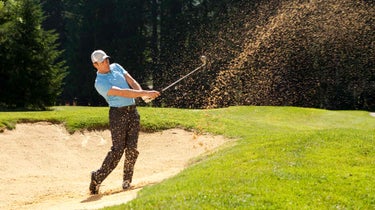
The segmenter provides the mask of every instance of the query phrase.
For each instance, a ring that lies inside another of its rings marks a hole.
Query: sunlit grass
[[[66,107],[53,107],[51,111],[19,112],[0,112],[0,129],[14,129],[17,122],[30,122],[47,121],[55,123],[60,123],[64,124],[67,129],[71,133],[78,130],[87,129],[91,129],[108,127],[108,117],[106,112],[109,112],[107,107]]]
[[[331,111],[316,109],[289,107],[245,107],[199,110],[139,107],[143,131],[153,131],[176,127],[217,134],[237,139],[235,144],[193,162],[191,166],[176,176],[159,184],[147,187],[139,192],[138,198],[125,205],[117,206],[110,209],[375,209],[375,149],[375,118],[363,111]],[[106,128],[108,124],[108,108],[78,107],[55,107],[52,111],[42,112],[0,112],[0,121],[3,128],[9,124],[13,125],[18,121],[50,121],[63,123],[70,131],[85,129]]]
[[[290,107],[232,107],[227,109],[207,110],[196,111],[205,119],[198,119],[203,130],[239,138],[236,146],[225,149],[192,166],[175,177],[160,184],[148,187],[140,192],[137,199],[125,205],[114,207],[109,209],[354,209],[368,209],[375,208],[374,173],[375,153],[372,148],[375,143],[374,136],[374,127],[375,119],[371,118],[367,112],[351,111],[331,111]]]

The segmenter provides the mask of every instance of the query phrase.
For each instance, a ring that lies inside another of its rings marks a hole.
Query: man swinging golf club
[[[143,90],[136,80],[121,66],[116,63],[110,64],[108,55],[103,50],[95,50],[91,55],[92,64],[97,70],[97,76],[95,82],[95,87],[98,93],[103,96],[109,105],[109,121],[112,140],[112,146],[99,169],[91,173],[91,180],[89,188],[91,194],[98,194],[100,185],[104,180],[113,170],[118,164],[125,151],[125,158],[123,172],[123,182],[122,186],[123,190],[129,189],[132,179],[135,163],[139,154],[137,147],[140,125],[140,117],[137,111],[134,98],[141,97],[145,97],[153,99],[161,95],[158,91],[150,90]]]

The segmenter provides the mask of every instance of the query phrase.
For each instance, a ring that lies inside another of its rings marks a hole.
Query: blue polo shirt
[[[117,96],[108,96],[107,94],[110,89],[114,86],[123,89],[130,89],[129,85],[126,80],[124,76],[128,73],[127,72],[123,67],[116,63],[112,63],[111,65],[110,63],[110,72],[103,74],[97,72],[97,76],[95,82],[95,87],[98,93],[103,96],[111,108],[112,107],[119,107],[132,105],[136,104],[134,98],[128,98]]]

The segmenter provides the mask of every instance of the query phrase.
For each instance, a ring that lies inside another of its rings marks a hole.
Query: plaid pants
[[[133,177],[134,167],[136,161],[139,153],[137,149],[138,138],[139,134],[140,126],[140,117],[135,106],[129,106],[120,108],[111,107],[109,111],[109,118],[110,128],[112,139],[112,146],[110,150],[104,160],[100,169],[97,170],[94,175],[98,183],[101,183],[115,168],[118,164],[125,151],[125,158],[123,172],[123,181],[127,181],[131,182]]]

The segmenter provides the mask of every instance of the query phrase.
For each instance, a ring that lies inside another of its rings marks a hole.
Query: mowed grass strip
[[[196,110],[161,108],[139,108],[143,130],[151,131],[177,127],[195,130],[197,132],[208,132],[238,139],[236,143],[204,158],[199,158],[188,168],[176,176],[159,184],[147,187],[139,192],[138,198],[124,205],[111,207],[107,209],[375,209],[375,133],[375,118],[362,111],[335,111],[290,107],[253,107],[234,107],[206,110]],[[20,121],[50,121],[64,123],[70,131],[107,127],[108,121],[107,117],[108,108],[78,107],[55,107],[52,111],[46,112],[8,113],[0,112],[0,122],[2,126]]]
[[[194,111],[205,118],[196,118],[196,128],[230,137],[238,138],[236,145],[219,151],[196,163],[178,175],[159,184],[145,188],[139,193],[138,198],[124,205],[112,207],[106,209],[375,209],[375,176],[375,154],[374,150],[375,120],[367,112],[353,111],[328,111],[324,110],[289,107],[231,107],[226,109]],[[184,124],[186,120],[179,123]]]

